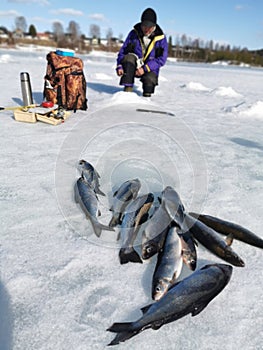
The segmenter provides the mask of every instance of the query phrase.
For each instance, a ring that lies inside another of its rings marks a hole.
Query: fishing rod
[[[33,105],[21,106],[16,106],[4,107],[0,107],[0,111],[11,110],[17,110],[17,109],[21,110],[25,110],[25,111],[29,109],[29,108],[33,108],[39,106],[35,104],[31,104]]]

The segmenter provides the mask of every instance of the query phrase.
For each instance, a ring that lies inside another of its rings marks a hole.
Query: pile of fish
[[[198,241],[211,252],[231,265],[242,267],[246,266],[243,260],[231,247],[234,238],[259,248],[263,248],[263,240],[252,232],[237,224],[208,215],[187,212],[176,190],[170,186],[165,187],[157,197],[152,193],[139,195],[141,184],[139,179],[132,179],[124,182],[113,195],[112,205],[109,209],[112,213],[112,217],[108,225],[101,224],[98,220],[98,195],[105,195],[99,188],[99,175],[92,165],[84,160],[79,161],[81,175],[76,184],[76,199],[92,224],[95,233],[99,238],[102,230],[112,231],[119,229],[117,240],[121,238],[121,247],[119,253],[120,264],[125,264],[129,262],[140,263],[156,254],[157,260],[152,279],[152,297],[155,302],[142,309],[143,314],[141,318],[134,322],[126,323],[115,323],[107,330],[118,334],[109,345],[116,345],[134,336],[147,328],[158,329],[163,325],[176,320],[190,313],[193,317],[198,314],[222,291],[229,281],[232,273],[232,266],[218,263],[207,265],[196,271]],[[184,263],[192,272],[190,276],[178,282]],[[138,236],[142,237],[138,244]],[[226,239],[222,238],[221,234],[225,235]]]

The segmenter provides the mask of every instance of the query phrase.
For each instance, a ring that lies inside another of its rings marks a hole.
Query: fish
[[[118,188],[113,195],[113,203],[110,209],[111,212],[112,210],[112,217],[109,224],[110,227],[114,227],[121,224],[122,217],[125,210],[125,209],[132,200],[136,199],[136,198],[141,187],[141,185],[140,181],[138,178],[126,181]]]
[[[180,230],[179,235],[181,239],[182,249],[182,254],[184,263],[193,271],[196,269],[197,258],[197,254],[195,246],[196,242],[193,238],[192,233],[188,229],[185,223],[185,208],[179,195],[171,186],[167,186],[163,192],[163,200],[164,206],[171,220],[173,221],[172,224],[177,226]]]
[[[99,236],[100,238],[102,230],[114,231],[114,229],[100,223],[98,220],[97,216],[100,216],[100,212],[98,209],[98,198],[94,190],[86,180],[82,176],[76,181],[75,194],[75,199],[77,203],[79,203],[86,216],[90,221],[92,225],[94,232],[98,238]]]
[[[189,214],[195,218],[199,220],[219,233],[223,234],[228,236],[229,234],[233,235],[233,238],[244,242],[248,244],[263,249],[263,239],[258,236],[249,230],[235,223],[228,221],[209,215],[190,212]]]
[[[177,232],[178,228],[174,227],[171,227],[168,232],[165,241],[163,248],[158,254],[158,257],[155,269],[153,274],[152,285],[152,299],[159,300],[166,294],[168,290],[175,282],[179,277],[181,273],[183,264],[182,251],[182,245],[181,240]]]
[[[133,337],[145,330],[151,328],[157,330],[164,325],[168,323],[173,322],[189,314],[195,316],[204,310],[207,306],[226,286],[230,280],[233,268],[231,265],[223,264],[208,264],[197,270],[187,277],[177,283],[159,300],[141,309],[143,315],[137,320],[132,322],[114,323],[106,330],[117,334],[115,338],[107,345],[111,346],[116,345]]]
[[[185,213],[185,221],[186,225],[195,238],[205,247],[213,253],[219,257],[232,265],[240,267],[244,267],[245,265],[244,261],[238,255],[229,245],[226,241],[222,239],[220,235],[217,232],[200,221]]]
[[[142,233],[142,259],[148,259],[157,253],[162,249],[165,239],[167,233],[170,227],[171,221],[170,217],[166,211],[162,203],[161,203],[159,207],[155,210],[152,216],[148,221],[147,224]]]
[[[244,261],[238,255],[234,250],[230,247],[231,241],[227,242],[221,238],[217,232],[200,221],[195,219],[186,212],[183,204],[178,194],[172,187],[168,186],[164,191],[163,200],[165,208],[170,216],[180,229],[184,232],[190,231],[195,238],[205,247],[213,253],[222,259],[231,264],[235,266],[244,267],[245,265]]]
[[[163,229],[163,231],[154,237],[148,240],[145,240],[145,238],[141,238],[143,239],[142,248],[142,259],[145,260],[150,258],[162,250],[165,240],[167,234],[170,228],[170,226],[167,226],[167,227]]]
[[[196,269],[197,261],[197,252],[196,247],[197,243],[193,237],[193,236],[190,231],[182,232],[179,229],[178,234],[181,240],[182,250],[182,256],[184,264],[191,270],[193,271]]]
[[[134,201],[133,200],[127,208],[127,210],[124,214],[121,226],[121,235],[123,239],[122,245],[119,254],[120,263],[125,264],[129,262],[143,263],[138,253],[134,250],[133,244],[137,236],[141,224],[147,221],[149,211],[151,207],[154,200],[154,195],[151,193],[137,197]]]
[[[95,193],[100,195],[105,196],[105,193],[102,192],[99,187],[100,187],[99,180],[100,176],[99,174],[93,166],[93,165],[83,159],[79,161],[79,165],[82,171],[82,175],[86,182],[90,184],[90,186],[94,189]]]
[[[180,227],[183,226],[185,209],[183,204],[178,193],[170,186],[168,186],[163,190],[162,195],[162,201],[164,205],[165,209],[170,217],[174,222],[174,223]]]

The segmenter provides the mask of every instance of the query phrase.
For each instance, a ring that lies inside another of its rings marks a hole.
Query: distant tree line
[[[200,38],[193,39],[184,34],[176,36],[175,41],[170,35],[168,38],[169,52],[169,56],[179,60],[211,63],[217,61],[227,61],[234,64],[244,63],[250,65],[263,66],[263,49],[251,51],[246,48],[234,47],[230,47],[230,45],[224,45],[217,43],[212,40],[206,42]],[[109,28],[104,39],[101,38],[101,31],[99,26],[95,24],[91,24],[89,30],[89,42],[85,35],[81,33],[79,24],[72,20],[65,31],[61,23],[57,21],[52,24],[52,32],[44,32],[49,34],[52,39],[52,43],[58,47],[62,47],[74,49],[81,51],[85,51],[93,45],[100,49],[106,49],[110,51],[117,51],[122,41],[123,36],[121,33],[118,38],[114,38],[112,29]],[[28,34],[32,39],[37,39],[38,35],[36,27],[32,24],[28,27],[25,17],[21,16],[15,18],[15,28],[14,32],[10,32],[4,27],[0,27],[0,34],[5,33],[7,43],[12,45],[23,40],[24,34]],[[0,35],[0,43],[4,41]],[[102,39],[104,43],[102,45]]]
[[[200,39],[196,39],[188,38],[184,33],[181,37],[177,36],[175,44],[172,43],[172,37],[169,37],[168,41],[169,47],[169,55],[178,59],[190,61],[194,61],[210,63],[217,61],[228,61],[233,64],[243,63],[251,65],[263,66],[263,50],[257,50],[251,51],[246,48],[234,47],[231,48],[230,45],[224,45],[216,43],[212,40],[206,42]]]

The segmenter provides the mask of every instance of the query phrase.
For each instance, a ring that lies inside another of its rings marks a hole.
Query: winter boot
[[[124,89],[125,92],[132,92],[133,91],[133,87],[131,86],[125,86]]]
[[[151,97],[151,93],[145,92],[143,92],[143,96],[146,97]]]
[[[127,54],[124,58],[121,63],[124,71],[124,73],[121,78],[120,81],[120,85],[128,86],[132,86],[134,83],[134,79],[136,68],[136,56],[132,54]]]

